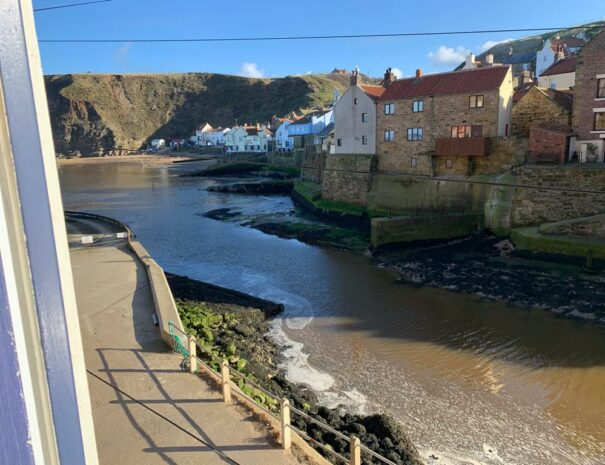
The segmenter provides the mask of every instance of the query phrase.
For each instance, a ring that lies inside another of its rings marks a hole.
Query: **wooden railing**
[[[436,139],[436,146],[435,153],[439,156],[486,156],[489,152],[489,145],[490,139],[485,137],[469,137],[467,138],[440,138]]]

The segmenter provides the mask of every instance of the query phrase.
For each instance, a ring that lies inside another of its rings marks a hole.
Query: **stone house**
[[[376,102],[385,90],[385,87],[377,85],[366,85],[361,83],[358,71],[356,69],[351,75],[350,86],[336,104],[334,110],[334,120],[336,144],[334,148],[334,154],[376,154]]]
[[[570,132],[571,128],[573,104],[573,95],[572,91],[566,91],[544,88],[533,85],[517,90],[514,94],[513,99],[512,122],[511,134],[522,137],[530,137],[530,127],[540,127]]]
[[[557,61],[548,68],[544,70],[538,80],[539,86],[552,89],[568,89],[575,86],[576,58],[574,57],[567,58],[563,58]]]
[[[396,171],[413,174],[434,175],[434,164],[440,174],[467,174],[470,157],[486,157],[490,151],[490,138],[509,136],[512,108],[513,80],[510,66],[494,66],[481,68],[426,75],[419,69],[415,77],[395,80],[385,74],[384,84],[387,90],[378,98],[377,119],[377,158],[379,171]]]
[[[594,36],[590,42],[584,46],[577,56],[576,75],[576,81],[572,122],[573,130],[578,136],[571,141],[570,154],[572,159],[577,159],[581,162],[603,162],[605,157],[605,30]]]

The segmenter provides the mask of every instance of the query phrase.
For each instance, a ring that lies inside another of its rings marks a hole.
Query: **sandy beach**
[[[187,155],[165,154],[150,154],[140,152],[142,153],[128,155],[118,156],[92,157],[85,157],[65,159],[59,158],[56,160],[58,165],[90,164],[109,163],[146,164],[155,164],[159,165],[176,163],[197,158],[198,157]]]

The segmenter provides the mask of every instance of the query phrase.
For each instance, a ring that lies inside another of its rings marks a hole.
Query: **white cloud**
[[[260,78],[264,77],[264,71],[260,69],[256,63],[244,62],[241,68],[239,73],[241,76],[253,78]]]
[[[492,48],[493,47],[499,44],[509,42],[513,40],[509,38],[501,41],[486,41],[480,48],[481,52],[485,52]]]
[[[395,67],[390,70],[394,73],[396,79],[400,79],[404,76],[403,71],[399,68]]]
[[[129,56],[132,45],[132,42],[126,42],[117,49],[114,53],[113,57],[115,62],[122,67],[126,68],[129,64]]]
[[[441,66],[454,66],[458,65],[465,60],[466,56],[470,53],[470,50],[466,49],[462,46],[454,48],[441,45],[435,52],[430,52],[428,55],[434,65]]]

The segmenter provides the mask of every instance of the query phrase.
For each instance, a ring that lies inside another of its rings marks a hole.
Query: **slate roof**
[[[317,137],[322,138],[328,137],[330,134],[334,129],[334,124],[333,122],[329,124],[317,134]]]
[[[566,73],[572,73],[576,71],[576,58],[574,57],[563,59],[555,63],[541,73],[541,76],[549,76],[561,74]]]
[[[433,96],[477,93],[495,91],[500,88],[510,68],[506,65],[497,67],[483,68],[424,75],[419,78],[414,77],[393,81],[379,99],[381,101]]]

